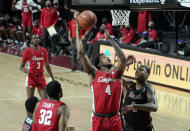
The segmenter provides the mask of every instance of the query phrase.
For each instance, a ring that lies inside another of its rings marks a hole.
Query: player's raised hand
[[[136,58],[132,55],[128,55],[127,60],[127,65],[129,65],[133,64],[134,60],[136,60]]]

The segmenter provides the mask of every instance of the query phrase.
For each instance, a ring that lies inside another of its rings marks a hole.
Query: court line
[[[61,100],[64,99],[72,99],[75,98],[73,99],[78,98],[76,99],[81,98],[90,98],[93,96],[63,96],[65,97],[61,98]],[[1,99],[0,97],[0,101],[18,101],[27,100],[23,98],[9,98],[5,99],[7,98]]]

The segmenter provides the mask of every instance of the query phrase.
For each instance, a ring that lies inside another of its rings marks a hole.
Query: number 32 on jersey
[[[40,123],[38,124],[50,125],[51,124],[51,120],[50,120],[52,117],[52,111],[50,110],[41,109],[40,112],[41,116],[41,120],[40,118],[38,122]]]

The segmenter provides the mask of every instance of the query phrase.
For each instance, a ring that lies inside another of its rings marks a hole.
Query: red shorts
[[[32,27],[32,16],[22,16],[22,27],[24,28],[28,27]]]
[[[29,73],[27,77],[26,76],[26,81],[25,86],[30,88],[34,88],[34,90],[36,86],[38,90],[39,90],[46,86],[45,75],[43,73],[39,75],[36,75]]]
[[[92,131],[122,131],[122,122],[121,124],[120,114],[116,115],[112,117],[108,118],[99,117],[94,115],[93,117],[92,115]]]

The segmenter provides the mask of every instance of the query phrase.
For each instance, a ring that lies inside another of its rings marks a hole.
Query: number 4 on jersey
[[[105,93],[108,93],[108,95],[111,95],[111,92],[110,85],[108,85],[105,91]]]

